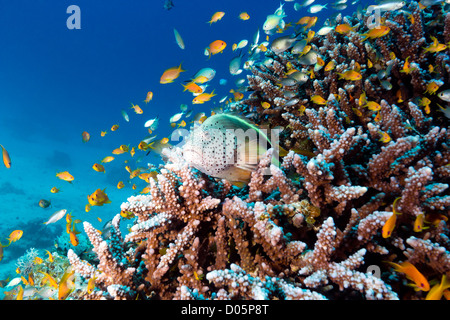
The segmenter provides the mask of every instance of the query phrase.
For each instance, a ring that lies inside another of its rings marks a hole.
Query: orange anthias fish
[[[337,25],[335,28],[335,31],[341,34],[345,34],[351,31],[357,27],[352,27],[348,24],[344,23],[344,24]]]
[[[386,221],[382,229],[382,236],[383,238],[387,238],[391,236],[396,224],[397,215],[400,215],[401,213],[396,211],[396,204],[401,198],[402,197],[398,197],[394,200],[393,205],[393,213],[391,217]]]
[[[74,178],[68,171],[66,171],[62,172],[56,173],[56,177],[57,177],[62,180],[69,182],[71,182],[75,179]]]
[[[182,65],[181,64],[177,67],[173,67],[166,70],[164,72],[160,79],[160,83],[162,84],[166,84],[171,83],[177,78],[178,78],[181,72],[183,72],[187,71],[182,69]]]
[[[339,79],[341,79],[353,81],[360,80],[362,79],[362,75],[358,72],[353,70],[350,70],[343,73],[336,73],[339,75]]]
[[[419,271],[416,267],[406,260],[404,263],[398,264],[392,262],[388,262],[390,265],[394,267],[395,271],[402,273],[404,273],[408,279],[414,282],[414,285],[412,285],[417,291],[421,290],[422,291],[427,291],[431,289],[427,280]]]
[[[410,74],[412,71],[416,69],[417,68],[411,68],[410,65],[409,61],[408,61],[410,57],[408,56],[405,61],[403,66],[402,70],[399,71],[402,72],[406,74]]]
[[[182,85],[184,88],[183,92],[186,91],[188,91],[192,93],[202,93],[203,91],[203,89],[193,81],[192,81],[185,85],[183,83]]]
[[[150,102],[152,100],[153,96],[153,92],[149,91],[147,94],[146,99],[143,101],[146,103]]]
[[[239,17],[240,19],[245,21],[246,20],[250,19],[250,17],[248,13],[246,12],[241,12],[239,15]]]
[[[103,204],[107,204],[111,203],[107,195],[104,191],[105,190],[97,189],[93,194],[89,195],[88,196],[88,200],[90,205],[93,206],[103,206]]]
[[[138,114],[143,114],[143,110],[138,106],[140,105],[135,105],[133,103],[131,109],[134,109],[135,113]]]
[[[379,27],[368,30],[370,31],[364,34],[360,34],[366,38],[362,39],[363,42],[369,38],[374,39],[374,38],[378,38],[386,35],[390,32],[390,28],[387,26],[381,26]]]
[[[215,55],[215,54],[223,52],[223,51],[226,47],[226,42],[225,42],[222,40],[216,40],[212,42],[211,42],[208,48],[206,48],[207,51],[209,55],[210,58],[212,56],[210,55]]]
[[[85,143],[89,141],[90,139],[90,134],[88,132],[84,131],[82,133],[82,141]]]
[[[211,25],[216,22],[222,19],[225,14],[225,12],[219,12],[221,11],[214,13],[212,17],[211,16],[211,20],[206,23],[209,23]]]
[[[216,94],[214,94],[214,90],[210,93],[203,93],[195,97],[192,102],[194,104],[203,104],[205,102],[210,101],[210,99],[214,96],[216,96]]]
[[[10,244],[17,241],[22,237],[23,233],[23,231],[21,230],[14,230],[7,239],[9,240],[9,244]]]
[[[3,162],[6,168],[11,168],[11,160],[9,155],[6,149],[0,144],[1,149],[2,147],[2,152]]]

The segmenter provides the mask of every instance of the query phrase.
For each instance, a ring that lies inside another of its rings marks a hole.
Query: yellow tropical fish
[[[74,270],[71,271],[67,270],[62,277],[58,287],[58,300],[65,300],[72,291],[74,290],[75,286],[74,281],[73,283],[74,277]]]
[[[326,71],[330,71],[334,69],[335,67],[335,62],[336,61],[332,60],[328,62],[324,69]]]
[[[120,127],[118,126],[120,125],[116,124],[111,127],[111,131],[115,131]]]
[[[271,104],[270,106],[270,103],[264,101],[264,102],[261,103],[261,104],[264,109],[266,109],[270,108]]]
[[[446,49],[447,47],[448,46],[444,44],[440,44],[436,38],[432,36],[430,37],[433,41],[433,43],[429,46],[425,48],[424,49],[425,52],[430,52],[434,53],[442,51]]]
[[[112,156],[108,156],[104,157],[101,161],[101,163],[108,163],[114,160],[115,158]]]
[[[192,101],[193,104],[202,104],[208,101],[213,97],[217,95],[215,93],[214,95],[214,90],[210,93],[203,93],[195,97]]]
[[[43,274],[44,276],[41,281],[41,285],[47,282],[48,281],[51,287],[55,288],[56,290],[58,287],[58,285],[54,278],[49,274],[47,272],[37,271]]]
[[[177,67],[173,67],[166,70],[164,72],[160,79],[160,83],[162,84],[166,84],[174,82],[174,80],[178,78],[181,72],[183,72],[187,71],[182,69],[182,65],[181,64]]]
[[[93,206],[104,206],[102,205],[107,204],[111,203],[107,195],[104,191],[105,190],[97,189],[93,194],[89,195],[88,196],[88,200],[90,205]]]
[[[250,17],[248,13],[246,12],[241,12],[239,15],[239,17],[240,19],[245,21],[246,20],[250,19]]]
[[[134,109],[135,113],[138,114],[143,114],[143,110],[138,106],[140,105],[135,105],[133,103],[131,109]]]
[[[225,14],[225,12],[218,11],[220,12],[215,12],[212,16],[210,21],[206,22],[209,23],[211,26],[211,24],[216,22],[222,19]]]
[[[10,237],[6,239],[10,241],[9,242],[8,246],[13,242],[15,242],[19,240],[22,236],[23,235],[23,231],[21,230],[15,230],[8,236]]]
[[[150,102],[152,100],[153,96],[153,92],[149,91],[147,94],[146,99],[143,101],[146,103]]]
[[[107,133],[107,131],[101,131],[101,137],[104,137]]]
[[[431,81],[431,82],[427,84],[426,91],[423,93],[428,94],[436,94],[436,93],[440,86],[434,81]]]
[[[373,111],[377,111],[381,110],[381,106],[378,103],[374,101],[367,101],[366,106],[367,106],[369,110]]]
[[[119,189],[121,189],[125,186],[124,185],[123,181],[119,181],[117,185],[118,190]]]
[[[379,131],[379,133],[381,136],[382,137],[378,140],[384,143],[387,143],[391,141],[391,138],[387,132]]]
[[[362,79],[362,75],[358,72],[353,70],[349,70],[342,73],[336,73],[339,75],[339,79],[341,79],[353,81],[360,80]]]
[[[95,287],[95,282],[96,278],[95,276],[91,278],[90,278],[88,282],[87,288],[86,289],[88,294],[91,294],[93,291]]]
[[[58,187],[54,187],[52,188],[51,188],[50,192],[52,193],[56,193],[60,192],[60,189],[56,188]]]
[[[92,168],[96,171],[98,172],[102,172],[105,173],[105,169],[103,165],[96,163],[95,162]]]
[[[89,212],[91,208],[90,204],[86,204],[85,208],[85,212]]]
[[[409,61],[408,61],[410,57],[408,56],[405,61],[403,66],[402,70],[399,71],[402,72],[406,74],[410,74],[412,71],[416,69],[417,68],[411,68]]]
[[[35,257],[33,261],[35,264],[42,264],[43,263],[43,259],[39,257]]]
[[[441,300],[443,294],[446,289],[450,288],[450,282],[448,278],[447,278],[445,274],[443,274],[440,283],[433,286],[428,293],[425,299],[426,300]]]
[[[312,96],[310,100],[315,103],[321,105],[326,105],[327,101],[322,97],[319,95],[315,95],[313,96]]]
[[[2,147],[2,152],[3,162],[6,168],[11,168],[11,160],[9,155],[6,149],[0,144],[1,149]]]
[[[115,149],[112,151],[112,154],[119,155],[125,153],[125,151],[123,151],[120,147]]]
[[[50,251],[46,250],[46,252],[48,255],[48,261],[50,262],[54,262],[54,259]]]
[[[69,182],[71,182],[75,179],[74,178],[68,171],[66,171],[62,172],[56,173],[56,177],[57,177],[62,180]]]
[[[360,35],[365,37],[365,38],[361,40],[364,41],[370,38],[371,39],[378,38],[386,35],[390,32],[390,28],[387,26],[381,26],[379,27],[368,30],[370,31],[364,34],[362,34]]]

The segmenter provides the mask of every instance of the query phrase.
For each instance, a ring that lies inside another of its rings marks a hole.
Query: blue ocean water
[[[229,61],[239,53],[231,50],[232,44],[246,38],[250,43],[258,28],[264,41],[262,26],[267,16],[272,13],[281,5],[279,0],[212,1],[198,0],[173,0],[174,6],[171,10],[164,10],[164,0],[103,1],[97,0],[81,0],[69,1],[41,0],[37,1],[1,1],[0,6],[0,141],[11,157],[12,165],[10,169],[0,165],[0,241],[5,244],[11,231],[18,229],[24,231],[22,238],[4,250],[4,256],[0,264],[0,279],[13,275],[16,260],[31,247],[44,251],[53,248],[55,238],[66,232],[63,220],[48,226],[43,225],[50,215],[59,209],[67,209],[77,219],[89,221],[99,229],[120,210],[120,204],[145,187],[145,182],[139,179],[132,180],[137,184],[136,190],[132,190],[124,161],[128,160],[131,168],[161,161],[159,154],[138,151],[133,158],[129,153],[117,156],[113,162],[105,164],[106,173],[95,172],[91,167],[121,145],[137,146],[141,140],[149,135],[144,125],[146,120],[160,116],[160,126],[155,132],[159,139],[168,136],[173,129],[169,126],[169,118],[180,111],[180,104],[187,104],[194,114],[202,111],[209,115],[211,108],[219,106],[219,100],[235,88],[235,80],[246,78],[247,71],[233,77],[228,70]],[[200,68],[212,67],[218,72],[205,91],[210,92],[214,89],[217,95],[208,104],[192,105],[192,94],[183,91],[181,84],[190,79]],[[105,189],[112,203],[86,211],[87,196],[99,188]],[[350,14],[361,4],[365,7],[368,1],[351,5],[349,0],[349,7],[343,11],[328,9],[315,14],[320,18],[313,30],[317,31],[326,19],[337,13]],[[81,11],[81,29],[67,29],[66,22],[70,15],[66,11],[70,5],[78,5]],[[172,84],[160,84],[159,80],[164,70],[181,64],[185,71]],[[294,10],[294,2],[285,1],[286,21],[294,23],[300,18],[309,14],[306,9]],[[224,40],[228,45],[224,52],[208,58],[203,52],[210,42],[219,39]],[[72,183],[60,180],[54,174],[67,170],[76,178]],[[175,42],[173,28],[178,29],[187,48],[181,50]],[[216,11],[226,12],[222,20],[211,25],[207,23]],[[44,209],[37,205],[40,199],[51,200],[52,207]],[[131,103],[140,105],[144,114],[135,114],[131,108]],[[83,143],[81,135],[84,130],[91,134],[90,142]],[[153,100],[147,104],[143,102],[148,91],[154,92]],[[251,15],[248,21],[239,20],[239,14],[244,11]],[[130,117],[129,123],[122,118],[121,110],[126,110]],[[119,180],[125,181],[125,187],[119,191],[116,186]],[[55,186],[62,191],[55,194],[49,191]],[[118,123],[119,129],[112,133],[110,127]],[[219,85],[220,79],[227,79],[227,86]],[[109,131],[105,137],[100,136],[100,131]],[[313,4],[325,4],[325,0],[318,0]],[[139,164],[135,160],[143,156]]]

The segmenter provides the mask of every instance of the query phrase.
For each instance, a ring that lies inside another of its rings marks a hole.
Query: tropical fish
[[[322,28],[318,30],[317,34],[320,35],[326,35],[333,30],[335,29],[333,27],[325,26],[323,27]]]
[[[210,81],[213,79],[217,71],[211,68],[202,68],[195,74],[193,79],[192,80],[193,82],[202,84],[203,83]]]
[[[436,81],[432,81],[428,83],[426,87],[426,92],[425,90],[424,94],[436,94],[436,93],[440,86]]]
[[[62,209],[57,211],[49,217],[49,219],[45,222],[43,223],[46,225],[57,222],[58,221],[62,218],[64,217],[67,212],[67,210],[66,209]]]
[[[58,289],[58,285],[56,281],[51,275],[46,272],[40,271],[38,269],[38,272],[42,273],[44,276],[41,281],[41,285],[46,282],[48,281],[50,286],[56,289],[57,287]]]
[[[187,71],[182,69],[182,65],[181,64],[177,67],[173,67],[166,70],[164,72],[160,79],[160,83],[162,84],[166,84],[174,82],[174,80],[178,78],[181,72],[183,72]]]
[[[328,62],[324,69],[326,71],[330,71],[334,69],[336,64],[335,60],[332,60]]]
[[[207,48],[206,47],[206,52],[207,52],[209,57],[211,57],[211,55],[214,55],[218,53],[222,53],[223,51],[226,47],[226,42],[225,42],[222,40],[216,40],[212,42],[211,42]]]
[[[267,33],[269,33],[278,26],[283,24],[283,18],[287,16],[283,14],[282,15],[272,14],[273,15],[268,15],[263,25],[263,29],[267,35]]]
[[[183,40],[181,36],[175,28],[174,29],[174,34],[177,45],[182,49],[185,49],[185,45]]]
[[[86,288],[87,293],[90,294],[92,293],[95,287],[95,283],[96,277],[94,276],[89,279],[88,284]]]
[[[310,100],[315,103],[321,105],[326,105],[326,103],[327,103],[325,99],[319,95],[316,95],[312,96]]]
[[[102,189],[97,189],[95,192],[90,195],[88,195],[88,200],[90,205],[93,206],[104,206],[102,205],[107,204],[111,203],[107,195],[104,191],[106,189],[100,190]]]
[[[114,160],[115,158],[112,156],[108,156],[104,157],[101,161],[101,163],[108,163]]]
[[[288,36],[284,36],[274,39],[271,44],[271,50],[277,54],[281,53],[285,51],[291,47],[295,41],[297,41],[296,37],[291,37],[289,34]]]
[[[135,105],[133,103],[131,109],[134,109],[135,113],[138,114],[143,114],[143,110],[138,106],[140,105]]]
[[[345,34],[349,32],[354,30],[357,27],[351,27],[349,24],[345,23],[344,24],[340,24],[335,27],[335,31],[341,34]]]
[[[241,12],[239,15],[239,17],[240,19],[245,21],[246,20],[250,19],[250,17],[248,13],[246,12]]]
[[[216,22],[222,19],[225,14],[225,12],[224,12],[218,11],[220,12],[215,12],[212,16],[210,21],[206,22],[209,23],[211,25]]]
[[[447,47],[448,46],[444,44],[440,44],[436,38],[432,36],[429,37],[433,40],[433,43],[429,46],[425,48],[424,49],[425,52],[431,52],[433,53],[442,51],[446,49]]]
[[[184,113],[185,112],[180,112],[182,113],[178,113],[174,115],[169,119],[170,123],[172,123],[176,122],[180,120]]]
[[[125,110],[121,110],[122,117],[123,117],[125,121],[129,122],[129,117],[126,111]]]
[[[182,84],[182,85],[184,88],[183,92],[186,91],[188,91],[192,93],[202,93],[203,89],[198,85],[194,82],[192,81],[186,84]]]
[[[173,8],[174,6],[173,2],[170,0],[165,0],[164,3],[163,7],[165,10],[169,10]]]
[[[417,68],[411,68],[409,61],[408,61],[410,57],[408,56],[405,60],[402,70],[399,71],[402,72],[406,74],[410,74],[412,71],[416,69]]]
[[[6,239],[9,240],[9,244],[10,244],[17,241],[22,237],[23,233],[23,231],[21,230],[15,230],[8,236],[10,237]]]
[[[261,103],[261,104],[264,109],[266,109],[270,108],[271,104],[270,106],[270,103],[264,101],[264,102]]]
[[[125,153],[124,149],[123,151],[120,147],[115,149],[112,151],[112,154],[119,155]]]
[[[51,205],[51,201],[43,199],[41,199],[38,204],[41,208],[45,208],[44,209],[49,207]]]
[[[205,102],[210,101],[211,98],[217,95],[215,93],[214,95],[214,90],[210,93],[203,93],[195,97],[192,101],[193,104],[202,104]],[[173,122],[172,120],[171,122]]]
[[[438,95],[439,98],[444,101],[449,102],[450,102],[450,89],[446,89],[448,90],[441,91]]]
[[[353,70],[349,70],[342,73],[337,73],[339,77],[339,79],[341,79],[353,81],[360,80],[362,79],[362,75],[358,72]]]
[[[101,131],[101,137],[104,137],[107,133],[107,131]]]
[[[74,178],[68,171],[66,171],[62,172],[56,173],[56,177],[57,177],[62,180],[69,182],[71,182],[75,179]]]
[[[117,185],[118,190],[119,189],[121,189],[125,186],[124,185],[123,181],[119,181]]]
[[[98,172],[102,172],[105,173],[105,169],[103,165],[97,163],[93,163],[95,164],[91,167],[96,171]]]
[[[378,140],[384,143],[387,143],[391,141],[391,138],[387,132],[379,131],[379,133],[381,136],[382,137]]]
[[[379,27],[368,30],[370,31],[364,34],[362,34],[360,35],[365,37],[365,38],[361,40],[364,41],[370,38],[371,39],[378,38],[386,35],[390,32],[390,28],[387,26],[381,26]]]
[[[396,0],[392,1],[388,1],[384,3],[377,5],[370,5],[368,8],[368,9],[373,10],[388,11],[398,10],[402,8],[406,3],[405,1],[399,1]]]
[[[226,179],[231,182],[236,183],[242,186],[242,183],[248,183],[251,173],[256,169],[259,158],[264,154],[269,147],[270,142],[267,136],[260,130],[246,119],[230,114],[216,114],[205,120],[202,125],[193,129],[186,143],[183,147],[183,156],[191,165],[201,171],[214,177]],[[231,136],[224,134],[233,130],[237,133],[242,132],[250,133],[253,136],[246,140],[245,134],[238,134]],[[232,142],[227,140],[232,138]]]
[[[73,246],[77,246],[79,243],[78,237],[76,235],[75,229],[75,225],[74,223],[72,230],[68,229],[69,237],[70,241]]]
[[[404,263],[398,264],[390,262],[388,262],[390,265],[394,267],[395,271],[402,273],[404,273],[408,279],[414,282],[414,286],[417,291],[421,290],[422,291],[427,291],[431,289],[427,280],[419,271],[416,267],[406,260]]]
[[[373,111],[377,111],[381,110],[381,106],[378,103],[374,101],[367,101],[366,106],[367,106],[369,110]]]
[[[230,62],[229,66],[229,70],[230,74],[235,75],[239,75],[241,72],[242,74],[242,69],[240,69],[240,68],[242,57],[241,55],[234,57]]]
[[[327,4],[323,5],[315,5],[311,6],[308,8],[308,12],[313,13],[311,14],[317,13],[321,11],[325,8],[326,8]]]
[[[75,288],[74,280],[74,276],[75,270],[69,271],[69,268],[64,274],[61,279],[58,286],[58,300],[65,300],[68,296]]]
[[[2,152],[3,162],[6,168],[11,168],[11,160],[9,155],[6,149],[0,144],[1,149],[2,147]]]
[[[58,187],[54,187],[52,188],[51,188],[50,192],[52,193],[56,193],[60,192],[60,189],[56,188]]]
[[[441,300],[443,294],[446,289],[450,288],[450,282],[448,278],[447,278],[445,274],[443,274],[440,283],[433,286],[428,293],[425,299],[426,300]]]
[[[115,131],[118,130],[119,126],[120,125],[116,124],[111,127],[111,131]]]
[[[156,130],[159,124],[159,117],[157,116],[156,118],[150,119],[145,122],[144,127],[151,129],[152,131]]]
[[[84,131],[82,133],[82,141],[85,143],[89,141],[90,139],[90,134],[88,132]]]
[[[153,92],[149,91],[146,96],[146,99],[144,101],[146,104],[152,100],[153,98]]]
[[[36,256],[33,261],[35,264],[41,264],[43,263],[43,259],[37,256]]]

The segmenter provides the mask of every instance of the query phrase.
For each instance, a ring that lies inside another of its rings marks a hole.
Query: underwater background
[[[137,146],[145,137],[156,134],[158,140],[169,136],[173,130],[169,118],[182,111],[179,106],[185,103],[192,112],[191,119],[185,118],[188,128],[194,115],[204,111],[208,116],[213,108],[224,106],[218,101],[227,96],[226,101],[234,96],[230,91],[237,88],[236,81],[252,73],[246,69],[238,75],[230,75],[229,62],[240,53],[232,50],[232,45],[246,38],[250,44],[242,52],[247,51],[257,30],[261,31],[260,42],[265,41],[266,34],[261,30],[266,18],[280,6],[280,0],[211,1],[197,0],[173,0],[173,8],[164,8],[167,1],[160,0],[106,1],[69,1],[42,0],[38,1],[12,1],[0,3],[0,143],[11,157],[11,168],[0,165],[0,240],[3,245],[13,230],[23,230],[22,238],[5,248],[0,263],[0,280],[15,278],[18,259],[23,256],[32,248],[39,250],[39,256],[44,259],[46,250],[52,251],[70,242],[64,220],[45,225],[50,216],[58,210],[65,209],[76,219],[89,222],[99,230],[121,210],[120,206],[132,195],[138,195],[147,184],[143,179],[131,179],[124,166],[136,167],[163,163],[158,152],[136,150],[134,157],[127,153],[115,156],[115,160],[104,164],[105,172],[96,172],[92,167],[121,145]],[[348,15],[377,2],[364,0],[354,1],[348,0],[346,8],[333,8],[332,4],[313,15],[307,11],[308,7],[294,8],[295,1],[283,1],[286,16],[285,21],[293,24],[306,15],[318,16],[317,23],[310,29],[317,32],[327,20],[338,14]],[[216,70],[215,78],[208,83],[207,92],[214,90],[215,96],[209,101],[202,104],[192,104],[192,94],[183,90],[183,85],[199,70],[207,67]],[[111,202],[102,206],[93,206],[86,212],[87,197],[96,190],[104,188]],[[77,5],[81,10],[81,29],[67,29],[66,22],[70,14],[65,11],[70,5]],[[160,84],[160,78],[165,70],[181,64],[184,71],[172,84]],[[213,40],[224,40],[228,44],[223,52],[208,58],[204,50]],[[144,125],[146,121],[159,116],[159,127],[150,134]],[[70,183],[57,178],[55,173],[69,171],[76,179]],[[179,32],[185,42],[185,49],[181,49],[175,41],[174,28]],[[219,11],[225,12],[223,19],[209,25],[212,14]],[[52,204],[45,209],[38,205],[43,198]],[[144,113],[136,114],[131,105],[139,105]],[[81,135],[84,131],[90,134],[90,141],[84,142]],[[148,103],[144,102],[148,91],[153,92],[153,98]],[[250,18],[246,20],[238,18],[241,12],[247,12]],[[123,109],[129,115],[129,122],[123,118]],[[323,0],[315,0],[314,5],[328,3]],[[124,188],[116,188],[119,181],[124,181]],[[49,191],[55,187],[61,191],[55,193]],[[0,299],[3,291],[11,288],[0,288]],[[126,232],[128,226],[124,223],[121,227]],[[110,130],[113,125],[120,126],[114,131]],[[271,41],[280,34],[270,35]],[[293,33],[291,28],[283,35]]]

